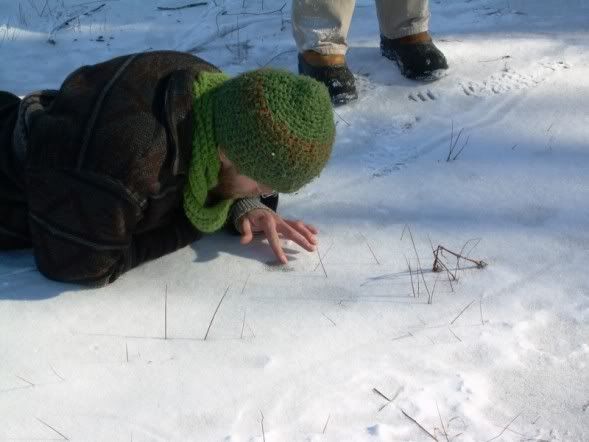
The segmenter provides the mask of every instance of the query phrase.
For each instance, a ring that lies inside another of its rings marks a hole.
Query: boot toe
[[[383,36],[381,38],[381,51],[382,55],[396,62],[404,76],[410,79],[425,81],[435,81],[445,76],[445,71],[448,67],[447,61],[443,53],[436,47],[432,41],[408,44],[398,44],[394,41]]]
[[[300,74],[309,76],[322,83],[326,86],[330,95],[332,103],[337,106],[345,104],[357,99],[358,97],[354,76],[346,64],[330,66],[311,66],[299,53],[299,72]]]

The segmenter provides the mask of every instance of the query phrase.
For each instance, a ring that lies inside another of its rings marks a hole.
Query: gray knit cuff
[[[272,212],[272,210],[264,204],[261,201],[259,197],[253,197],[251,198],[244,198],[236,200],[231,209],[229,215],[229,222],[231,222],[237,231],[241,233],[240,224],[241,218],[246,214],[251,211],[256,209],[260,209],[267,210]]]

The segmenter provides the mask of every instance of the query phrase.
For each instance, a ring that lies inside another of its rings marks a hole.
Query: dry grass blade
[[[456,320],[472,305],[475,301],[473,300],[461,310],[459,314],[450,322],[450,325],[453,325]]]
[[[456,263],[455,276],[457,275],[458,270],[460,270],[460,260],[463,256],[466,259],[468,259],[473,250],[477,247],[480,242],[481,238],[477,238],[475,239],[471,239],[467,240],[463,246],[458,254]],[[466,247],[472,242],[474,243],[467,253],[465,253],[465,251]]]
[[[375,388],[373,388],[373,392],[380,396],[389,402],[392,400],[390,399],[377,389]]]
[[[267,441],[266,440],[265,437],[264,420],[264,416],[261,410],[260,409],[261,421],[260,421],[262,433],[263,438],[263,442]]]
[[[69,438],[50,425],[42,420],[38,418],[35,419],[38,421],[42,424],[56,433],[63,438],[63,440],[69,441]]]
[[[518,413],[503,429],[498,435],[486,441],[487,442],[489,442],[499,438],[504,434],[511,425],[521,414],[522,413]]]
[[[196,3],[192,3],[181,6],[173,7],[162,7],[158,6],[157,8],[158,10],[167,11],[172,11],[185,9],[190,8],[207,5],[209,3],[207,2],[198,2]]]
[[[320,253],[319,248],[316,249],[320,264],[322,268],[325,278],[328,278],[328,273],[327,275],[326,269],[324,265],[323,260]]]
[[[277,58],[283,55],[288,53],[297,52],[297,49],[290,49],[281,52],[275,55],[262,65],[258,65],[261,67],[265,67],[268,65]]]
[[[419,256],[412,233],[411,229],[410,229],[409,225],[405,225],[403,232],[403,235],[406,229],[409,235],[413,248],[416,258],[418,266],[418,274],[421,275],[421,278],[428,296],[428,303],[431,304],[432,296],[426,281],[421,264]],[[418,289],[418,295],[419,293],[419,287]],[[419,277],[418,280],[419,282]]]
[[[286,3],[284,3],[280,8],[270,11],[257,13],[249,12],[232,13],[228,13],[225,11],[222,12],[221,15],[231,16],[234,15],[245,16],[250,15],[252,16],[269,15],[277,13],[282,13],[286,5]]]
[[[228,292],[230,288],[230,286],[228,286],[220,300],[213,314],[206,332],[206,333],[204,337],[205,342],[207,338],[211,328],[216,315],[220,307],[220,306]]]
[[[168,286],[166,283],[165,288],[165,296],[164,315],[164,339],[167,339],[167,317],[168,297]]]
[[[33,387],[35,386],[35,384],[20,376],[16,375],[14,376],[26,383]]]
[[[413,275],[410,263],[407,257],[405,255],[405,257],[407,264],[410,277],[410,280],[412,289],[413,297],[416,297],[415,285],[413,279]]]
[[[440,422],[441,426],[442,426],[443,434],[444,435],[447,442],[450,442],[446,429],[443,422],[439,408],[437,401],[436,402],[436,406]]]
[[[77,15],[69,18],[53,28],[50,33],[50,35],[54,35],[57,32],[68,27],[71,23],[78,19],[82,16],[89,16],[94,13],[97,12],[106,6],[106,2],[100,5],[83,13]]]
[[[417,421],[403,410],[404,409],[400,409],[403,414],[410,420],[415,423],[418,427],[432,439],[437,442],[438,442],[438,439],[426,429]]]
[[[379,408],[378,411],[379,413],[386,407],[394,401],[399,395],[403,389],[403,387],[399,387],[398,389],[391,399]]]
[[[471,136],[468,136],[460,148],[456,150],[461,137],[463,133],[464,129],[460,130],[454,139],[454,124],[452,119],[451,126],[451,133],[450,138],[448,156],[447,154],[446,162],[454,161],[458,158],[468,143]]]
[[[322,434],[325,434],[328,424],[330,420],[331,415],[329,414],[326,421],[322,431]]]

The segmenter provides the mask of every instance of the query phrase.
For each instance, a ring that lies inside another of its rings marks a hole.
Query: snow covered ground
[[[373,1],[359,0],[351,27],[349,62],[356,75],[361,95],[358,102],[337,109],[338,138],[330,164],[319,180],[282,201],[281,213],[316,224],[321,229],[319,253],[311,254],[290,245],[291,263],[285,267],[274,266],[270,249],[262,243],[242,248],[235,237],[219,233],[129,273],[110,286],[96,291],[47,281],[36,272],[30,251],[0,254],[0,440],[153,441],[173,440],[274,441],[584,441],[589,440],[589,173],[589,5],[584,0],[432,0],[432,33],[452,64],[447,76],[435,84],[419,84],[402,78],[394,66],[379,55],[377,22]],[[75,68],[126,53],[154,49],[190,50],[232,74],[266,65],[296,70],[296,53],[290,31],[290,3],[286,0],[219,0],[177,11],[161,11],[156,7],[188,4],[177,0],[0,0],[0,88],[22,95],[39,88],[55,88]],[[432,273],[432,243],[488,262],[482,270],[461,259],[454,282],[446,272]],[[462,153],[446,162],[452,144]]]

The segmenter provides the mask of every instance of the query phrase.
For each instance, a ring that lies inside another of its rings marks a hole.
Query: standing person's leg
[[[381,51],[382,55],[394,61],[398,64],[402,74],[408,78],[427,81],[432,81],[440,78],[442,70],[448,69],[447,62],[443,54],[433,43],[428,31],[430,14],[428,0],[376,0],[377,12],[379,20],[381,37]]]
[[[328,87],[330,95],[334,104],[343,104],[357,98],[357,94],[353,75],[347,66],[345,59],[347,48],[347,36],[356,0],[293,0],[292,7],[292,17],[293,33],[298,49],[299,73],[310,76],[323,83]]]

